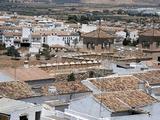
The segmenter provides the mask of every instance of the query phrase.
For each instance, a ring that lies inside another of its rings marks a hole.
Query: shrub
[[[18,58],[16,57],[20,57],[20,54],[17,49],[16,50],[14,46],[10,46],[12,47],[8,47],[7,50],[7,55],[13,57]]]
[[[129,39],[125,38],[123,42],[123,45],[126,46],[130,44],[131,42]]]
[[[37,60],[40,60],[40,56],[41,58],[40,54],[36,54],[35,56]]]
[[[76,74],[72,73],[68,75],[67,81],[75,81],[75,75]]]

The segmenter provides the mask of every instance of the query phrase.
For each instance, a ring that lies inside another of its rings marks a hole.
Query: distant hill
[[[160,3],[160,0],[81,0],[82,3],[91,3],[104,4],[129,4],[142,3],[143,4],[144,2],[144,4],[148,3],[151,4],[155,4]]]
[[[139,3],[144,4],[148,3],[149,4],[159,4],[160,2],[160,0],[29,0],[29,1],[33,1],[38,2],[36,1],[46,2],[51,1],[55,3],[88,3],[103,4],[136,4],[134,3],[138,4]],[[5,1],[10,1],[8,0],[0,0],[0,2]],[[15,0],[18,1],[26,1],[28,0]]]
[[[58,3],[81,3],[81,0],[52,0],[53,2]]]
[[[146,4],[146,3],[151,4],[156,4],[160,3],[160,0],[52,0],[53,2],[58,3],[89,3],[104,4],[133,4],[137,3]]]

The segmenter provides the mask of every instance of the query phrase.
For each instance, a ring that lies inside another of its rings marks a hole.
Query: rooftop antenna
[[[99,117],[102,118],[101,114],[102,112],[102,101],[103,103],[102,94],[103,89],[102,91],[103,86],[102,88],[103,82],[103,80],[100,80],[100,100],[101,98],[100,103],[100,108]],[[100,34],[101,26],[101,19],[99,19],[99,23],[98,28],[99,26],[98,31],[98,40],[100,38]],[[96,76],[97,81],[99,77],[100,77],[101,71],[99,75],[99,72]],[[102,59],[102,53],[101,55],[101,61]]]
[[[99,39],[100,38],[100,34],[101,26],[101,19],[99,19],[98,24],[98,30],[97,28],[98,32],[97,30],[98,38]],[[95,47],[97,44],[97,42],[95,38],[94,41]],[[95,52],[96,52],[96,51],[95,50]]]

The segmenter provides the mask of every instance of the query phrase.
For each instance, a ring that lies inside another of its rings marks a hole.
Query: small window
[[[158,61],[160,62],[160,57],[158,57]]]
[[[20,120],[28,120],[27,115],[23,115],[25,116],[20,116]]]
[[[45,44],[45,40],[46,40],[44,36],[43,41]]]
[[[142,48],[148,48],[149,50],[150,46],[150,43],[148,42],[143,42],[142,44]]]
[[[160,46],[160,42],[159,40],[156,44],[156,47],[159,48]]]
[[[35,120],[40,120],[41,112],[42,111],[37,111],[39,112],[36,112],[35,116]]]

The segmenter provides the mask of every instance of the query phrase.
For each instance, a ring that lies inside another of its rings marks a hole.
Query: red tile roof
[[[29,85],[21,81],[13,81],[9,82],[0,82],[0,96],[2,96],[14,99],[18,99],[31,97],[35,95],[33,91],[31,89]]]
[[[103,78],[99,80],[90,80],[98,89],[109,92],[116,91],[132,90],[138,89],[138,84],[140,81],[139,79],[133,76],[121,76],[117,77],[111,77]]]
[[[108,32],[101,29],[100,30],[96,29],[98,30],[95,30],[91,32],[87,33],[83,35],[82,35],[85,39],[85,37],[90,38],[103,38],[101,39],[109,38],[114,38],[114,36],[108,33]]]
[[[158,36],[159,38],[160,34],[160,30],[154,29],[155,30],[151,29],[150,30],[146,30],[140,33],[140,36]]]
[[[152,104],[159,101],[157,101],[157,100],[145,93],[141,91],[137,90],[132,90],[134,91],[124,91],[114,92],[106,93],[95,95],[96,100],[101,101],[102,101],[103,105],[104,105],[110,109],[111,111],[116,112],[130,110],[134,108],[139,109],[141,107],[142,107]]]
[[[149,82],[149,84],[160,84],[160,70],[153,70],[151,71],[146,71],[141,73],[133,74],[133,75],[141,80],[144,80]]]
[[[89,90],[86,86],[81,83],[81,81],[72,81],[70,82],[58,82],[48,85],[51,86],[55,86],[58,94],[65,94],[74,93],[89,92]],[[44,86],[43,88],[42,86],[42,93],[46,95],[48,94],[48,86]]]

